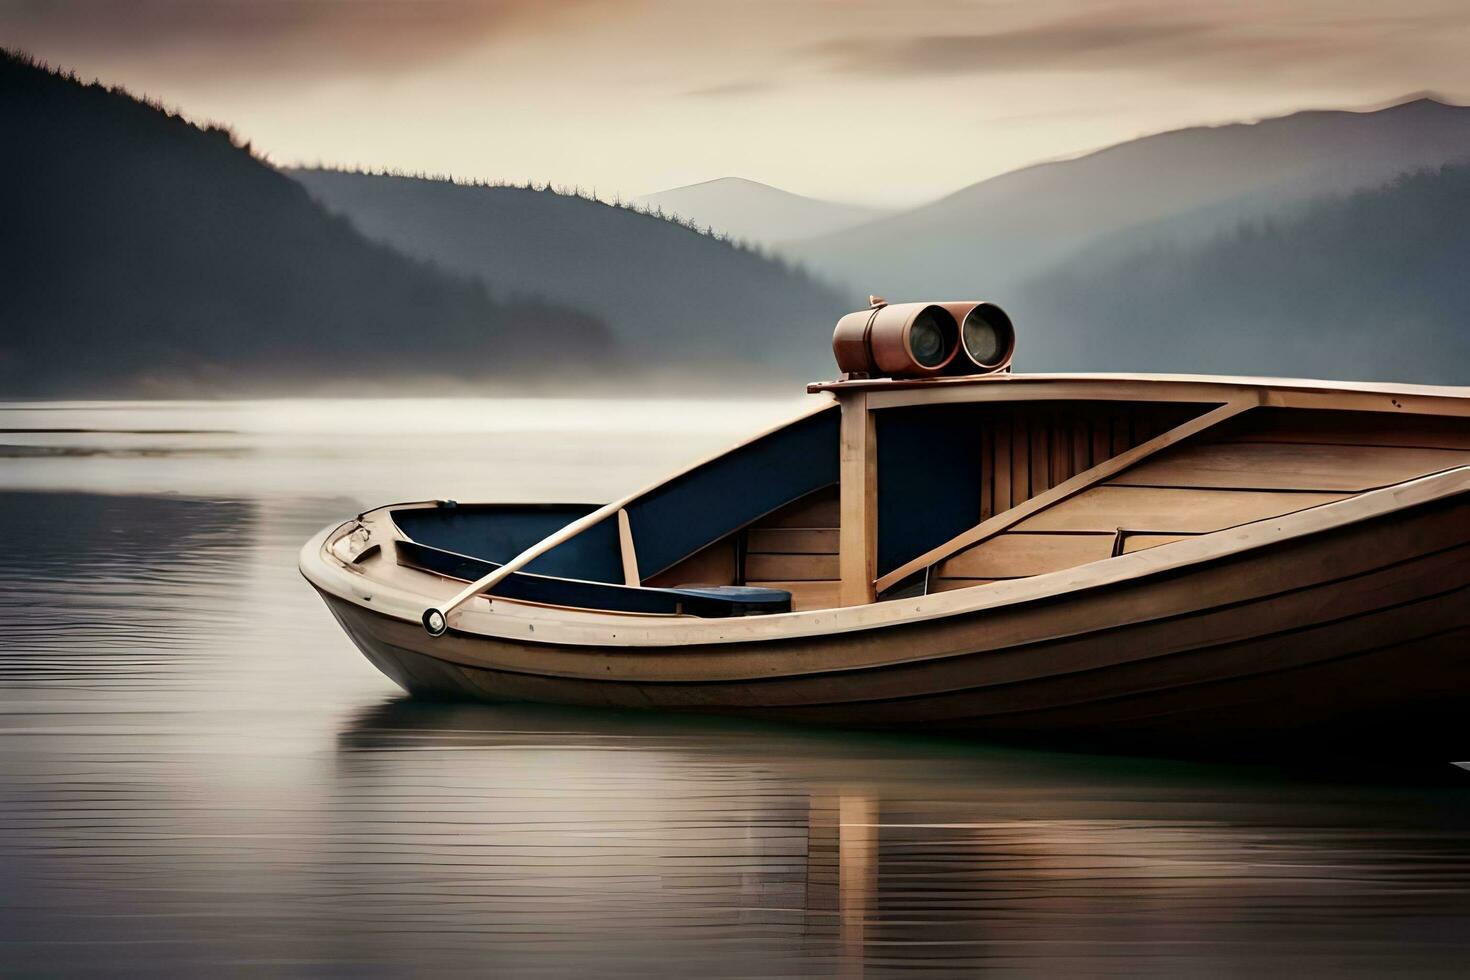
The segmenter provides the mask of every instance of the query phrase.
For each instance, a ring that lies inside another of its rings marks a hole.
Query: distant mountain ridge
[[[607,326],[588,315],[538,300],[498,302],[476,281],[451,275],[366,239],[345,221],[328,214],[295,182],[263,163],[219,128],[204,129],[120,91],[54,72],[19,55],[0,51],[0,267],[6,271],[0,298],[0,390],[4,396],[66,395],[298,393],[315,385],[445,378],[523,386],[549,367],[542,353],[548,345],[575,353],[557,371],[620,363]]]
[[[635,200],[640,206],[688,219],[696,224],[747,242],[770,245],[829,234],[888,216],[890,212],[880,209],[818,199],[792,193],[766,184],[740,177],[724,177],[649,194]]]
[[[1110,235],[1120,235],[1130,248],[1150,240],[1150,225],[1171,239],[1198,240],[1239,220],[1301,203],[1322,194],[1373,186],[1402,172],[1470,158],[1470,109],[1421,97],[1374,112],[1306,111],[1256,122],[1181,129],[1129,141],[1073,159],[1034,165],[977,183],[926,206],[835,234],[787,244],[783,250],[838,281],[891,297],[976,294],[1003,301],[1010,290]]]
[[[462,184],[441,179],[310,169],[290,171],[324,207],[349,219],[369,237],[461,274],[477,276],[496,290],[513,295],[536,295],[592,312],[606,322],[618,344],[647,369],[706,376],[711,384],[726,378],[805,380],[831,372],[826,339],[838,317],[854,303],[786,262],[651,215],[580,196],[524,187]]]
[[[622,387],[675,377],[687,388],[829,377],[831,325],[871,290],[895,299],[975,295],[999,301],[1017,315],[1021,369],[1100,368],[1309,374],[1464,382],[1467,305],[1454,277],[1470,266],[1463,201],[1470,192],[1470,109],[1422,98],[1373,112],[1311,111],[1252,123],[1178,130],[986,180],[931,205],[769,251],[739,246],[653,214],[548,190],[320,170],[277,172],[220,128],[200,128],[155,105],[5,53],[0,58],[0,269],[0,396],[297,393],[328,382],[351,392],[374,382],[542,387],[576,378]],[[1392,324],[1394,343],[1381,351],[1359,321]],[[817,279],[787,255],[805,255],[833,278]],[[785,192],[738,180],[713,190]]]
[[[1320,198],[1283,217],[1249,218],[1205,241],[1183,246],[1166,243],[1126,250],[1098,250],[1034,280],[1016,293],[1013,309],[1032,343],[1027,362],[1061,369],[1220,372],[1470,385],[1470,165],[1463,164],[1403,175],[1377,188]]]

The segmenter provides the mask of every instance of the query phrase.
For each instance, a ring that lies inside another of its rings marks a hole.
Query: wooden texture
[[[980,426],[980,440],[979,449],[983,466],[993,471],[982,475],[980,491],[980,516],[982,520],[988,519],[996,514],[995,505],[993,462],[995,455],[995,434],[993,425]]]
[[[744,532],[744,557],[741,581],[747,585],[781,589],[791,593],[794,612],[831,608],[839,605],[840,498],[836,486],[809,495],[761,519]]]
[[[1008,508],[883,576],[877,581],[877,591],[882,592],[916,572],[966,548],[1015,526],[1028,517],[1119,473],[1136,463],[1254,407],[1255,400],[1243,399],[1199,414],[1117,454],[1096,462],[1088,469],[1073,475],[1036,496],[1017,500],[1014,495],[1024,486],[1029,490],[1029,475],[1018,475],[1014,467],[1030,467],[1030,433],[1023,438],[1019,427],[1012,425],[1011,482],[1013,495]],[[1107,429],[1110,448],[1114,432],[1133,430],[1124,415],[1098,420],[1098,427]],[[1140,432],[1152,431],[1164,423],[1150,420],[1141,426]],[[1115,530],[1118,525],[1108,528],[1087,527],[1080,530]],[[1037,527],[1021,529],[1050,530],[1057,528]],[[1012,418],[1024,419],[1022,412]],[[1155,530],[1151,525],[1140,529]]]
[[[1376,447],[1402,447],[1470,451],[1470,418],[1407,414],[1394,411],[1366,411],[1263,408],[1226,427],[1225,438],[1245,442],[1275,442],[1320,444],[1341,444]]]
[[[948,592],[983,585],[1006,580],[994,579],[952,578],[935,578],[930,581],[929,591],[933,593]]]
[[[755,526],[750,529],[747,538],[747,551],[751,554],[794,554],[837,555],[839,547],[839,530],[835,527],[772,528]]]
[[[839,579],[839,559],[837,555],[810,554],[766,554],[748,553],[745,562],[745,577],[749,582],[786,579],[805,581]]]
[[[994,509],[992,517],[1008,511],[1015,503],[1012,496],[1010,434],[1010,427],[1007,415],[1001,415],[989,428],[994,434],[994,447],[993,456],[981,463],[988,463],[992,476],[986,481],[993,487]]]
[[[1113,535],[1109,533],[1089,534],[1040,534],[1008,533],[994,537],[937,564],[934,571],[940,578],[1010,578],[1040,574],[1108,558],[1112,555]]]
[[[916,380],[859,380],[808,385],[808,392],[865,393],[871,407],[880,409],[920,404],[1022,403],[1041,400],[1083,400],[1221,403],[1243,396],[1262,399],[1262,404],[1287,409],[1363,411],[1412,416],[1470,417],[1470,387],[1463,387],[1197,375],[1079,374],[1013,374],[978,377]]]
[[[840,499],[835,487],[814,492],[758,521],[752,526],[759,528],[838,528],[840,520]]]
[[[805,611],[834,608],[839,604],[839,584],[835,579],[826,581],[754,580],[745,583],[752,586],[780,589],[791,593],[793,611]]]
[[[1347,494],[1212,490],[1116,486],[1098,486],[1042,510],[1015,525],[1018,531],[1112,531],[1121,528],[1170,533],[1204,533],[1290,513],[1344,498]]]
[[[1195,535],[1174,535],[1139,533],[1128,533],[1123,540],[1122,554],[1128,554],[1179,541],[1186,540]]]
[[[617,519],[621,559],[624,575],[624,584],[628,585],[637,586],[641,584],[634,542],[629,518],[625,508],[617,511]]]
[[[1051,431],[1050,420],[1045,413],[1038,413],[1029,426],[1030,438],[1029,477],[1029,496],[1036,496],[1051,488],[1049,451]]]
[[[1030,450],[1031,440],[1028,413],[1014,410],[1011,415],[1011,452],[1009,468],[1010,476],[1010,500],[1013,508],[1030,497]],[[897,576],[895,580],[900,579],[905,576]]]
[[[1110,481],[1114,485],[1215,488],[1309,490],[1322,491],[1359,491],[1380,487],[1470,463],[1470,450],[1458,450],[1329,444],[1271,442],[1216,442],[1178,447],[1134,467]]]
[[[1068,476],[1083,472],[1093,464],[1091,452],[1091,426],[1087,417],[1080,412],[1075,414],[1072,423],[1071,443],[1072,455]]]
[[[736,542],[734,536],[729,536],[713,543],[673,566],[645,580],[644,585],[654,587],[673,587],[695,585],[733,585],[739,583],[736,555]]]
[[[866,395],[856,394],[842,398],[839,456],[840,484],[840,601],[843,606],[863,605],[874,601],[877,537],[876,529],[877,509],[876,493],[877,473],[877,458],[874,417],[867,410]]]

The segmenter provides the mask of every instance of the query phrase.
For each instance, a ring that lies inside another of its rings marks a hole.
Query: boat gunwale
[[[1467,401],[1463,414],[1470,414],[1470,386],[1431,385],[1400,382],[1339,381],[1282,377],[1149,373],[1094,372],[1002,373],[986,375],[944,376],[929,378],[871,378],[812,382],[807,387],[808,393],[837,393],[861,391],[869,394],[932,391],[936,393],[972,388],[985,392],[979,399],[1004,398],[1003,389],[1036,385],[1062,385],[1075,384],[1104,386],[1116,383],[1186,387],[1249,389],[1263,392],[1282,391],[1345,395],[1396,395]]]

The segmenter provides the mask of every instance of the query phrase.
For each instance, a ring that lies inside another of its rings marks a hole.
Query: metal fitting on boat
[[[432,607],[423,612],[422,621],[425,630],[432,636],[442,636],[447,630],[447,617],[440,609]]]
[[[839,368],[847,377],[882,377],[907,378],[994,373],[1008,369],[1014,353],[1015,337],[1011,320],[996,304],[980,301],[890,304],[875,296],[869,309],[848,314],[839,320],[833,334],[833,351]]]

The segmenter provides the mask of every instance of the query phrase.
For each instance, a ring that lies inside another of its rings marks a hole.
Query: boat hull
[[[359,649],[390,678],[415,695],[728,714],[812,724],[1051,738],[1087,744],[1143,739],[1153,745],[1274,742],[1284,736],[1318,736],[1338,744],[1396,745],[1417,740],[1459,738],[1470,697],[1470,495],[1461,493],[1389,514],[1143,577],[1051,597],[859,631],[674,649],[532,643],[473,634],[430,637],[419,627],[323,591],[327,604]],[[714,665],[733,654],[766,666],[735,677]],[[649,658],[663,658],[676,680],[649,680]],[[524,667],[539,651],[557,666],[544,674]]]

